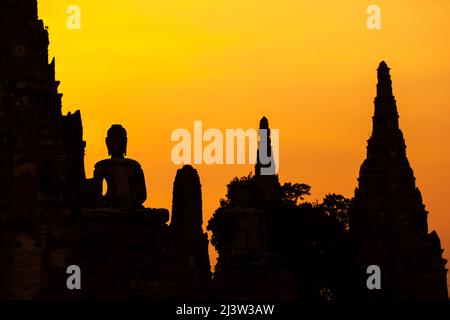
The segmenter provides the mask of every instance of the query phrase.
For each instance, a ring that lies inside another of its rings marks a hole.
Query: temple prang
[[[414,174],[406,155],[406,146],[403,134],[399,127],[399,117],[396,103],[393,93],[390,69],[384,61],[379,64],[378,73],[377,95],[374,102],[373,130],[367,146],[367,157],[362,164],[355,193],[350,210],[350,229],[353,246],[353,284],[357,297],[361,298],[387,300],[446,300],[448,296],[446,280],[446,260],[442,258],[442,251],[439,238],[435,231],[429,233],[427,222],[428,213],[425,208],[419,188],[416,186]],[[381,267],[382,283],[382,290],[367,290],[366,281],[368,277],[366,270],[371,264]]]
[[[284,243],[282,229],[290,222],[289,217],[285,215],[281,207],[281,196],[279,179],[274,169],[271,174],[262,174],[262,168],[274,168],[268,118],[264,117],[260,120],[259,130],[266,130],[262,137],[260,131],[257,161],[255,165],[255,174],[239,180],[234,180],[229,184],[228,201],[216,212],[217,216],[211,220],[217,220],[222,226],[221,234],[226,245],[219,253],[218,262],[212,282],[213,298],[220,300],[249,300],[253,301],[262,300],[295,300],[300,298],[299,278],[296,267],[283,247]],[[260,158],[260,149],[265,149],[271,162],[263,164]]]
[[[37,1],[5,0],[0,3],[0,176],[2,182],[0,188],[1,242],[0,261],[0,296],[15,299],[30,299],[39,297],[49,286],[47,281],[53,281],[55,276],[63,273],[64,258],[66,258],[71,217],[79,212],[82,193],[81,189],[85,178],[84,165],[84,153],[85,143],[82,138],[82,127],[80,111],[63,115],[61,111],[61,95],[58,91],[59,82],[55,78],[55,64],[53,59],[49,64],[48,57],[49,36],[42,21],[37,18]]]

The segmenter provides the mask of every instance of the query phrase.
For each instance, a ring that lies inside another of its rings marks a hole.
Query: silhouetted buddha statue
[[[146,199],[146,189],[144,175],[140,165],[137,161],[125,158],[127,143],[127,131],[120,125],[112,125],[107,134],[106,143],[111,159],[99,161],[95,166],[93,182],[95,195],[98,207],[128,209],[136,209],[143,208],[143,204]],[[106,180],[107,189],[105,194],[103,188],[103,181]]]

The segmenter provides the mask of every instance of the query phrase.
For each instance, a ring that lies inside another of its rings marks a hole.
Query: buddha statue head
[[[122,158],[126,155],[127,141],[127,133],[125,128],[118,124],[115,124],[108,130],[106,139],[105,139],[108,150],[108,154],[113,158]]]

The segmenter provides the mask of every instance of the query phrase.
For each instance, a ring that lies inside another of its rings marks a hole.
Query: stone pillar
[[[172,215],[170,227],[172,232],[173,256],[179,263],[173,271],[173,276],[176,280],[177,286],[178,298],[187,297],[194,299],[205,299],[209,297],[210,293],[210,289],[211,273],[209,260],[208,247],[209,242],[207,234],[203,232],[202,225],[202,197],[200,179],[197,172],[192,166],[187,165],[177,171],[173,192],[173,198]]]

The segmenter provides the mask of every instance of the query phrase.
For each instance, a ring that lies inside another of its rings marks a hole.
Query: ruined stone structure
[[[63,248],[67,245],[65,235],[69,226],[68,220],[79,208],[82,184],[84,179],[84,146],[80,112],[63,116],[61,112],[61,96],[58,92],[59,82],[55,80],[55,62],[48,63],[48,51],[49,37],[42,21],[37,19],[37,1],[23,0],[2,0],[0,5],[0,178],[2,182],[0,188],[0,297],[26,299],[38,296],[47,283],[52,280],[55,272],[63,267],[64,253]]]
[[[353,240],[354,268],[353,272],[356,297],[367,299],[396,300],[406,300],[447,299],[446,270],[439,238],[436,232],[428,233],[427,215],[420,191],[416,186],[414,176],[406,155],[406,147],[402,132],[399,127],[397,107],[393,94],[390,70],[385,62],[381,62],[378,69],[378,82],[372,135],[368,141],[367,156],[360,169],[359,184],[352,201],[350,213],[350,229]],[[381,284],[382,290],[367,290],[366,283],[367,277],[366,270],[369,265],[377,265],[381,268],[382,278]]]
[[[37,18],[37,0],[1,0],[0,6],[0,175],[2,182],[0,189],[0,299],[118,299],[122,298],[149,299],[203,299],[209,296],[210,267],[207,248],[209,240],[201,230],[202,219],[200,181],[196,171],[190,166],[179,171],[175,184],[173,226],[168,226],[169,212],[165,209],[149,209],[142,207],[147,195],[143,171],[138,162],[124,157],[126,150],[126,130],[119,125],[113,126],[108,133],[106,141],[111,158],[97,163],[93,179],[86,180],[84,169],[84,147],[80,112],[63,116],[61,112],[61,95],[58,91],[59,82],[55,80],[55,62],[48,63],[48,33],[42,21]],[[70,265],[78,265],[82,272],[82,290],[68,290],[66,269]],[[104,179],[107,184],[107,193],[102,188]]]
[[[267,134],[264,138],[260,133],[260,140],[257,161],[255,165],[255,175],[251,180],[234,184],[232,192],[231,207],[223,211],[224,227],[224,232],[230,235],[230,248],[226,251],[220,253],[220,268],[215,271],[213,282],[213,297],[220,300],[293,300],[299,298],[299,280],[297,276],[295,267],[280,248],[280,232],[284,223],[280,216],[280,208],[281,200],[279,180],[272,165],[274,160],[272,153],[269,124],[267,118],[263,117],[260,122],[260,129],[265,129]],[[261,163],[259,151],[261,147],[271,161],[270,163]],[[262,173],[262,168],[271,168],[269,172]]]
[[[276,166],[272,148],[271,139],[271,132],[267,118],[263,117],[260,121],[259,128],[259,139],[257,155],[257,161],[255,165],[255,196],[258,200],[258,208],[263,210],[266,212],[265,220],[268,226],[267,230],[268,244],[268,248],[273,251],[277,251],[280,244],[279,241],[279,236],[282,231],[280,223],[282,222],[279,218],[279,208],[281,204],[281,198],[279,177],[276,173]],[[270,163],[266,164],[261,162],[261,155],[270,159]]]
[[[172,257],[178,263],[171,269],[171,274],[178,287],[178,294],[177,298],[192,299],[199,298],[204,299],[210,297],[210,290],[211,270],[207,248],[209,243],[207,234],[203,232],[202,226],[203,222],[202,213],[202,196],[200,179],[196,170],[191,165],[185,165],[183,168],[178,170],[175,178],[173,190],[172,216],[170,226],[170,233],[171,239],[174,249],[171,253]]]

